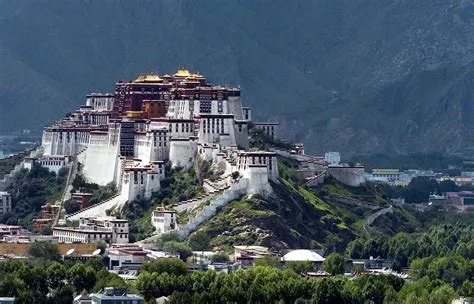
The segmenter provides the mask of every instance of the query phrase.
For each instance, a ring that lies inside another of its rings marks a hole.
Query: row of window
[[[64,162],[62,161],[41,161],[41,165],[44,166],[63,166],[64,164]]]
[[[214,133],[219,132],[219,128],[220,129],[220,133],[224,133],[224,119],[220,118],[222,119],[210,118],[212,119],[203,120],[203,133]]]
[[[188,132],[188,133],[193,131],[194,124],[192,123],[181,123],[181,132]],[[179,131],[179,127],[180,123],[176,123],[175,126],[175,132],[178,133]],[[172,130],[172,124],[170,124],[170,133]]]
[[[268,164],[269,170],[272,170],[272,158],[270,157],[252,157],[250,162],[250,158],[248,162],[248,164]],[[247,159],[249,158],[244,158],[244,160],[239,162],[239,169],[241,169],[241,165],[243,167],[247,167]]]

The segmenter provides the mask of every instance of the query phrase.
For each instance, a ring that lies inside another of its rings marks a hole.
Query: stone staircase
[[[227,189],[229,187],[229,183],[228,179],[229,175],[228,176],[224,176],[214,181],[208,180],[210,179],[205,179],[203,182],[203,186],[206,191],[210,193],[217,192]]]
[[[117,187],[117,192],[120,193],[122,189],[122,182],[124,174],[124,171],[126,160],[121,158],[119,160],[121,163],[120,176],[119,181]]]
[[[364,231],[368,234],[370,235],[370,233],[367,228],[371,228],[370,227],[377,218],[385,214],[389,213],[393,213],[393,209],[391,204],[390,206],[381,210],[380,210],[369,216],[363,226]]]
[[[189,212],[193,210],[203,203],[210,200],[214,199],[217,195],[222,194],[223,191],[217,191],[215,192],[209,193],[181,202],[180,203],[171,205],[171,206],[175,211],[179,213],[184,211]]]
[[[117,194],[116,194],[108,199],[91,206],[85,208],[72,214],[66,215],[66,219],[70,221],[74,221],[78,220],[82,217],[95,216],[106,216],[106,211],[115,207],[122,207],[126,203],[126,199],[121,195],[122,186],[122,182],[121,182],[123,178],[126,161],[125,159],[120,159],[121,165],[120,177],[119,182],[117,186]]]
[[[98,216],[106,216],[106,211],[113,208],[118,206],[122,206],[126,202],[124,198],[119,194],[117,194],[104,201],[94,205],[90,206],[79,211],[66,216],[66,219],[70,221],[78,221],[81,217]]]
[[[57,225],[60,223],[62,214],[61,210],[63,205],[65,201],[69,200],[71,197],[71,192],[73,188],[72,184],[77,174],[78,166],[78,162],[76,157],[73,157],[73,160],[70,166],[67,178],[61,198],[59,201],[56,201],[56,205],[59,205],[60,207],[58,212],[53,223],[53,227]]]
[[[306,179],[305,184],[305,185],[310,187],[318,185],[324,182],[324,178],[327,172],[327,170],[325,170],[319,174],[313,176]]]
[[[242,180],[232,184],[229,188],[225,190],[220,194],[214,197],[202,210],[198,212],[194,218],[190,219],[188,223],[184,225],[179,228],[178,233],[181,239],[185,239],[187,237],[201,225],[202,223],[211,218],[216,214],[218,210],[232,201],[240,198],[246,194],[247,184]]]
[[[343,204],[357,206],[374,210],[377,210],[383,207],[379,204],[374,203],[360,199],[359,199],[337,195],[329,195],[324,197],[325,200],[329,200],[337,202]]]

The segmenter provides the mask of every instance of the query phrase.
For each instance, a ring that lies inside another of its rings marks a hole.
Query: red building
[[[72,194],[72,199],[79,205],[80,209],[82,209],[87,206],[88,201],[91,199],[92,195],[91,193],[83,193],[77,192]]]

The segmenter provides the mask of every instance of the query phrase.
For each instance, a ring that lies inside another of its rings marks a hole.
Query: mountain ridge
[[[81,103],[85,95],[94,91],[111,92],[115,81],[145,72],[169,73],[182,66],[198,71],[214,82],[241,86],[243,97],[257,119],[264,116],[281,122],[282,136],[305,142],[308,150],[315,152],[338,150],[346,154],[379,152],[390,153],[407,153],[417,151],[434,151],[451,152],[469,146],[472,133],[469,123],[474,117],[472,110],[474,93],[469,86],[472,76],[474,42],[470,37],[474,23],[474,5],[467,1],[442,0],[409,2],[403,1],[335,0],[297,1],[289,5],[284,1],[264,2],[233,1],[225,4],[215,1],[200,3],[184,1],[95,3],[79,2],[3,1],[0,16],[0,50],[4,62],[0,67],[0,130],[23,128],[35,129],[52,122]],[[400,113],[392,113],[386,109],[397,109],[397,103],[401,108]],[[414,100],[420,100],[412,110],[409,102]],[[416,121],[422,117],[427,121]]]

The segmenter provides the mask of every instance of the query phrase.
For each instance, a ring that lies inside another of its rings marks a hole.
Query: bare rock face
[[[326,0],[309,2],[304,0],[290,3],[283,1],[265,2],[251,1],[223,3],[216,1],[198,3],[194,1],[125,2],[68,2],[60,3],[1,1],[0,24],[0,131],[18,128],[35,128],[52,121],[81,104],[84,95],[92,91],[114,91],[109,83],[134,74],[152,71],[172,71],[182,65],[213,77],[213,82],[241,85],[244,101],[253,107],[254,118],[271,116],[282,123],[282,135],[305,143],[309,151],[319,152],[333,150],[350,153],[433,151],[453,151],[469,147],[473,133],[472,127],[474,100],[472,85],[474,52],[474,4],[470,1],[441,0],[405,1],[381,0]]]

